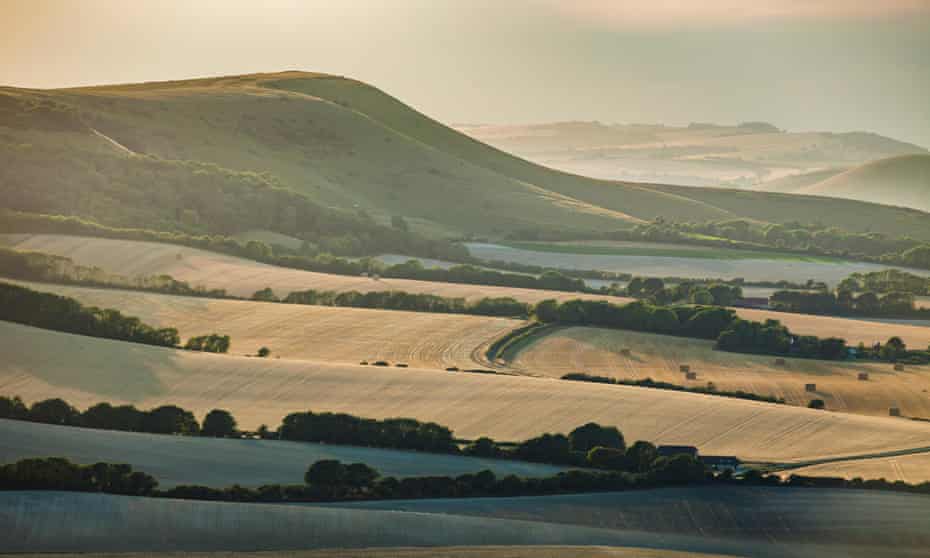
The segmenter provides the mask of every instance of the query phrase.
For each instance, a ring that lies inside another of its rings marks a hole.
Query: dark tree
[[[306,484],[311,485],[336,486],[345,483],[347,475],[346,466],[337,460],[321,460],[312,464],[307,471],[304,478]]]
[[[625,451],[625,441],[621,432],[615,427],[605,427],[592,422],[579,427],[575,429],[569,434],[569,438],[572,450],[586,453],[597,446],[616,449],[622,452]]]
[[[607,447],[597,446],[588,451],[586,457],[586,461],[590,466],[603,469],[620,470],[625,468],[626,464],[626,454],[622,449]]]
[[[228,411],[219,409],[214,409],[205,416],[201,430],[201,435],[213,437],[231,437],[237,435],[237,424],[233,416]]]
[[[826,409],[825,401],[822,399],[813,399],[809,401],[808,407],[812,409]]]
[[[50,424],[67,425],[75,426],[80,424],[80,415],[79,411],[63,400],[57,398],[55,399],[49,399],[34,403],[30,409],[28,418],[31,421]]]
[[[264,358],[269,356],[271,352],[269,348],[268,348],[264,346],[257,351],[257,356]]]
[[[196,435],[199,432],[199,426],[192,413],[174,405],[165,405],[147,412],[142,422],[143,430],[150,433]]]
[[[626,452],[626,467],[628,471],[641,473],[646,472],[652,469],[653,464],[658,457],[657,447],[646,441],[637,441],[629,447]]]

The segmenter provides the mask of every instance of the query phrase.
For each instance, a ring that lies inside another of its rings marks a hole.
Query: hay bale
[[[816,385],[815,383],[807,383],[809,384],[805,384],[805,391],[808,392],[814,392],[817,390]]]
[[[894,365],[894,370],[897,371],[904,371],[905,369],[903,364],[897,363],[895,364]]]
[[[686,375],[686,379],[689,380],[695,380],[697,379],[697,375],[696,372],[687,372]]]
[[[868,381],[869,379],[869,373],[867,372],[862,372],[858,373],[858,380],[861,381]]]
[[[901,417],[901,413],[900,408],[894,407],[890,408],[889,409],[889,416],[897,417]]]
[[[395,367],[406,368],[408,367],[408,364],[404,363],[397,363],[396,362]]]
[[[691,369],[690,370],[690,365],[685,364],[681,364],[679,368],[680,368],[680,372],[685,373],[690,373]]]
[[[630,356],[631,354],[631,349],[627,348],[621,348],[620,351],[621,354],[625,356]]]
[[[786,360],[783,358],[776,358],[774,364],[777,366],[785,366],[786,364]]]

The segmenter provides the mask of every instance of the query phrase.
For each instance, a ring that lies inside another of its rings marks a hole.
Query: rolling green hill
[[[354,226],[364,227],[369,238],[382,235],[365,217],[386,226],[393,216],[403,216],[413,231],[434,237],[472,235],[496,237],[527,229],[586,232],[623,228],[659,216],[674,220],[697,221],[743,217],[764,221],[813,220],[855,231],[871,230],[930,239],[930,220],[925,213],[858,202],[787,195],[601,181],[555,171],[523,160],[469,138],[425,116],[369,85],[342,77],[296,72],[58,90],[0,89],[0,192],[4,207],[30,212],[74,214],[112,225],[230,234],[261,228],[300,237],[347,234]],[[340,226],[321,226],[336,221]]]
[[[930,212],[930,155],[914,154],[878,160],[855,168],[800,189],[799,193],[839,197],[913,208]]]

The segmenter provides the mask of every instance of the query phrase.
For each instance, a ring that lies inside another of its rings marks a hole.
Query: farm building
[[[741,462],[736,456],[701,456],[700,461],[707,467],[717,472],[730,471],[735,472],[739,469]]]

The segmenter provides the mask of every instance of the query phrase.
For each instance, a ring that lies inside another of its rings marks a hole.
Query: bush
[[[263,358],[264,358],[268,357],[271,353],[270,349],[266,347],[262,346],[257,352],[257,356]]]
[[[230,346],[230,337],[226,335],[211,334],[203,336],[193,337],[188,340],[184,347],[185,350],[189,350],[216,353],[226,353]]]
[[[28,417],[29,421],[51,424],[71,426],[77,426],[81,424],[81,419],[80,412],[62,399],[55,398],[37,402],[32,405],[29,411]]]
[[[809,401],[808,407],[812,409],[825,409],[826,407],[825,401],[822,399],[813,399]]]

